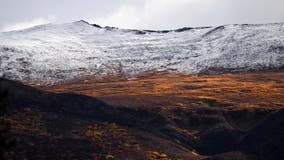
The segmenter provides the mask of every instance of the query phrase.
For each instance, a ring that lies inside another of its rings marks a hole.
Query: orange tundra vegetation
[[[276,72],[263,72],[232,74],[189,76],[161,72],[153,74],[145,74],[134,79],[128,80],[118,77],[114,80],[107,79],[99,80],[89,78],[51,86],[36,86],[40,90],[7,80],[2,80],[2,86],[8,86],[11,92],[10,97],[14,114],[7,117],[11,123],[11,133],[20,138],[15,150],[21,154],[15,154],[16,159],[25,159],[25,157],[32,157],[32,159],[97,159],[108,160],[118,159],[153,160],[185,160],[189,159],[198,160],[228,159],[256,159],[255,157],[269,160],[282,159],[283,134],[284,82],[284,71]]]
[[[60,93],[65,92],[72,92],[95,97],[113,105],[119,105],[129,107],[195,107],[208,105],[212,107],[219,107],[256,108],[280,108],[284,106],[284,74],[283,70],[278,72],[262,72],[252,73],[230,74],[198,76],[189,76],[164,73],[160,73],[148,75],[144,75],[132,80],[127,80],[119,79],[115,81],[99,81],[95,80],[81,81],[76,81],[66,84],[62,84],[51,86],[40,87],[42,90]]]

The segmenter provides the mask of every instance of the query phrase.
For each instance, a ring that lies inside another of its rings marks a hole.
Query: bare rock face
[[[52,83],[64,80],[69,80],[84,76],[102,77],[109,74],[121,74],[127,78],[131,78],[143,72],[151,72],[169,70],[184,74],[209,74],[283,69],[284,63],[284,23],[272,24],[250,25],[230,25],[215,27],[191,28],[187,27],[175,30],[158,31],[146,30],[138,30],[120,29],[112,27],[104,27],[90,24],[84,21],[62,24],[49,24],[19,31],[7,32],[0,33],[0,76],[16,80],[30,80],[42,83]]]

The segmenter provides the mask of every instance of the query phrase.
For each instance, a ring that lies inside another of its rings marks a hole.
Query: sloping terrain
[[[38,86],[38,88],[48,91],[61,93],[64,92],[70,92],[92,96],[113,105],[121,105],[127,107],[151,108],[156,107],[170,108],[178,106],[181,107],[198,107],[201,105],[215,107],[224,107],[229,108],[233,107],[244,108],[282,108],[284,104],[283,94],[284,96],[284,74],[283,70],[278,72],[259,72],[251,73],[229,74],[194,76],[189,76],[170,74],[164,72],[153,74],[144,75],[132,80],[126,80],[113,77],[112,78],[99,81],[91,79],[79,80],[68,83],[50,86]]]
[[[138,159],[198,159],[202,160],[223,159],[261,159],[266,160],[283,159],[283,99],[283,72],[261,72],[257,73],[237,74],[193,77],[187,76],[168,76],[162,75],[145,76],[139,79],[130,81],[124,80],[120,81],[98,82],[93,81],[85,82],[81,81],[49,87],[41,86],[40,90],[1,78],[0,85],[1,90],[8,89],[10,96],[6,101],[10,108],[7,117],[12,123],[13,134],[18,137],[18,144],[15,149],[15,159],[26,157],[30,159]],[[79,95],[67,92],[81,93]],[[224,94],[217,94],[221,90]],[[100,100],[93,97],[97,96]],[[244,102],[239,103],[240,99]]]
[[[283,143],[284,127],[283,123],[284,93],[284,23],[249,25],[230,25],[215,27],[183,28],[175,30],[165,30],[161,31],[121,29],[90,24],[84,21],[62,24],[49,24],[18,31],[0,33],[0,94],[8,90],[8,96],[2,103],[8,105],[8,113],[3,119],[11,122],[11,132],[17,143],[10,155],[12,159],[75,159],[156,160],[178,159],[185,160],[267,160],[284,159]]]
[[[138,30],[120,29],[109,27],[101,27],[97,25],[92,25],[83,21],[77,22],[62,24],[49,24],[19,31],[0,33],[0,75],[13,80],[31,81],[41,84],[52,84],[61,81],[71,80],[82,77],[91,76],[98,79],[110,75],[118,75],[125,78],[132,78],[145,72],[170,71],[183,74],[224,73],[265,70],[277,70],[283,68],[284,56],[284,23],[273,24],[246,25],[229,25],[216,27],[184,28],[175,30],[163,31]]]
[[[178,145],[165,138],[160,138],[158,125],[149,126],[151,120],[156,118],[164,119],[160,116],[156,115],[150,111],[139,111],[122,108],[116,108],[94,98],[80,95],[70,94],[58,94],[42,92],[33,88],[23,85],[19,83],[1,79],[0,84],[2,90],[8,90],[10,96],[5,101],[9,107],[9,113],[6,118],[11,121],[12,129],[12,133],[17,137],[17,141],[13,159],[109,159],[149,159],[149,157],[165,158],[169,157],[163,152],[172,153],[171,157],[179,157],[185,159],[189,157],[197,159],[202,156],[192,154],[191,151],[184,147]],[[146,132],[152,130],[153,128],[153,132]]]

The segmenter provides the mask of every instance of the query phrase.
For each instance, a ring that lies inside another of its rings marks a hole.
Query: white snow
[[[10,79],[36,81],[44,83],[55,83],[64,80],[69,80],[86,75],[101,77],[107,74],[114,73],[122,73],[129,78],[133,78],[138,74],[147,71],[153,71],[174,70],[179,73],[188,74],[194,74],[212,72],[216,73],[254,70],[277,69],[284,66],[284,23],[255,25],[228,25],[221,27],[197,28],[182,32],[177,32],[173,31],[166,33],[147,32],[146,34],[138,34],[134,31],[123,29],[111,29],[94,27],[82,21],[63,24],[51,24],[43,25],[19,31],[7,32],[0,33],[0,75]]]

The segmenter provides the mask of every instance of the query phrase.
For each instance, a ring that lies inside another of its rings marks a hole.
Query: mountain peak
[[[79,23],[86,24],[90,24],[90,23],[84,20],[78,20],[80,21],[76,21],[72,23]]]
[[[79,24],[85,24],[95,27],[100,28],[104,28],[97,24],[92,24],[84,20],[78,20],[80,21],[76,21],[72,23]]]
[[[248,71],[278,69],[284,66],[283,58],[284,48],[283,40],[284,34],[284,25],[278,24],[256,25],[233,25],[214,27],[190,28],[183,28],[176,30],[155,31],[151,30],[138,30],[114,29],[111,27],[105,27],[100,30],[101,26],[81,20],[72,23],[58,24],[54,24],[11,33],[0,34],[0,58],[2,63],[0,65],[0,74],[11,79],[19,79],[39,81],[46,81],[57,82],[61,80],[78,78],[85,75],[97,77],[101,77],[108,74],[122,74],[128,78],[134,78],[135,76],[144,72],[149,72],[173,70],[178,73],[187,74],[191,74],[244,72]],[[275,42],[275,38],[280,39]]]

